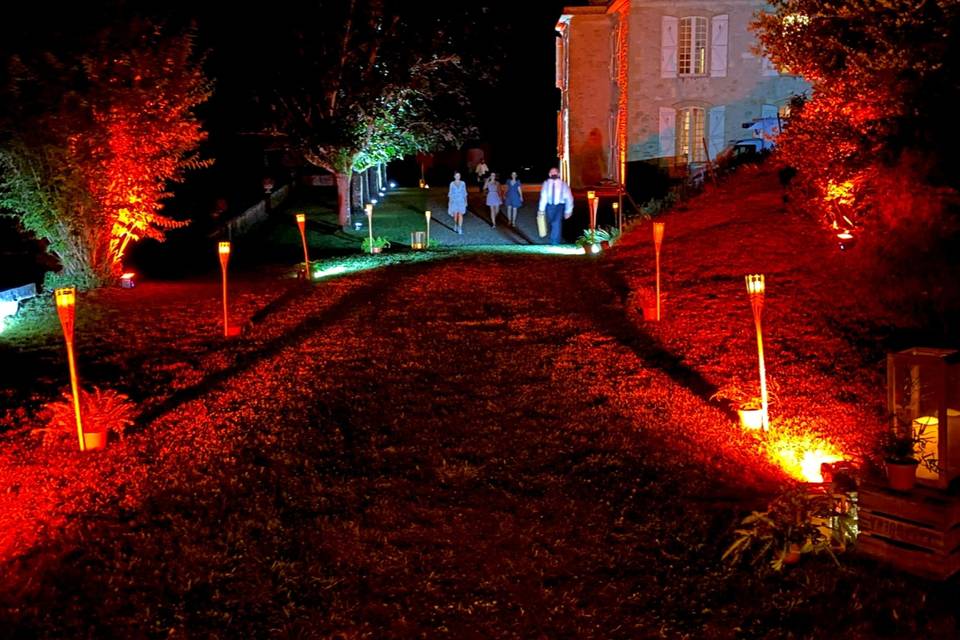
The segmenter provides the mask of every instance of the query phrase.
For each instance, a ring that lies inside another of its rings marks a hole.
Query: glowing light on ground
[[[808,482],[822,482],[821,464],[840,461],[844,459],[842,452],[830,442],[812,433],[803,433],[799,434],[780,431],[772,426],[763,445],[769,459],[793,478]]]

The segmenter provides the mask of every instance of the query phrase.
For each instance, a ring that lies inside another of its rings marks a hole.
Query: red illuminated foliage
[[[945,172],[945,161],[955,153],[951,137],[944,135],[952,119],[948,111],[956,102],[960,85],[955,66],[946,64],[960,21],[960,6],[952,2],[917,0],[891,0],[887,2],[865,2],[858,0],[775,0],[772,13],[760,13],[754,25],[765,53],[781,68],[801,75],[814,85],[811,99],[791,114],[790,126],[781,138],[781,152],[786,163],[797,168],[797,187],[830,227],[851,229],[874,223],[883,188],[877,186],[891,172],[909,171],[913,181],[957,184],[956,176]],[[830,184],[849,181],[856,185],[853,201],[839,211],[829,203]],[[907,205],[896,212],[887,211],[886,218],[911,218],[914,209]]]
[[[210,97],[211,89],[193,55],[193,35],[167,36],[150,24],[140,23],[99,34],[94,47],[74,59],[47,54],[33,61],[14,60],[12,95],[17,105],[4,119],[4,143],[0,155],[4,175],[0,187],[0,204],[17,213],[24,227],[46,241],[63,266],[59,279],[87,288],[118,277],[122,272],[122,260],[130,243],[146,238],[164,240],[164,230],[186,224],[161,213],[169,182],[182,180],[185,171],[210,165],[196,155],[197,146],[207,136],[192,111]]]

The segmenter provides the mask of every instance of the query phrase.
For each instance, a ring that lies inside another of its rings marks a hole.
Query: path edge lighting
[[[661,305],[660,282],[660,251],[663,239],[665,223],[661,222],[653,222],[653,238],[655,246],[655,260],[656,282],[656,317],[657,321],[661,321]]]
[[[595,191],[591,190],[587,192],[590,217],[590,228],[593,232],[596,228],[597,211],[599,202]]]
[[[76,426],[80,450],[86,450],[81,414],[78,382],[73,344],[74,340],[76,289],[74,286],[55,289],[54,293],[58,315],[64,335],[66,344]]]
[[[426,229],[426,247],[429,248],[430,244],[430,231],[432,214],[430,210],[426,210],[424,214],[425,215]]]
[[[222,292],[223,314],[224,337],[229,337],[228,307],[227,284],[227,270],[231,249],[231,243],[227,241],[218,242],[218,253],[221,267],[222,277]]]
[[[311,282],[312,278],[308,253],[308,247],[305,234],[305,223],[306,221],[304,213],[296,213],[296,222],[298,226],[302,241],[304,256],[304,271],[306,280]]]
[[[365,213],[367,217],[368,221],[369,247],[369,251],[371,255],[374,253],[373,248],[373,233],[372,228],[373,206],[372,202],[365,205]]]
[[[763,429],[767,430],[769,425],[768,406],[768,395],[766,381],[762,334],[762,312],[764,303],[765,287],[765,279],[763,274],[751,274],[744,276],[754,318],[757,337],[757,341],[759,368],[761,396],[762,422]]]

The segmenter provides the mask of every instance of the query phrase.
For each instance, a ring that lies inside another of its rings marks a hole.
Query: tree
[[[960,95],[960,69],[947,62],[955,56],[960,25],[960,4],[953,0],[773,0],[771,13],[759,13],[754,23],[762,48],[777,66],[801,75],[813,84],[812,98],[793,113],[780,145],[785,161],[798,169],[798,183],[812,201],[845,205],[823,207],[826,222],[835,227],[859,226],[870,222],[862,215],[878,212],[886,169],[907,170],[926,183],[958,186],[957,175],[946,170],[957,148],[949,111]],[[890,216],[910,216],[908,210]]]
[[[123,29],[98,33],[97,45],[75,58],[48,53],[28,62],[15,57],[11,67],[13,110],[4,117],[0,161],[4,175],[0,179],[0,205],[17,215],[25,229],[46,240],[63,267],[57,279],[90,288],[106,282],[122,273],[122,262],[129,244],[147,237],[162,241],[166,230],[187,224],[161,214],[169,182],[182,180],[187,170],[207,166],[212,162],[198,159],[196,148],[206,135],[192,111],[210,97],[211,88],[193,54],[193,36],[189,33],[167,37],[157,26],[139,22]]]
[[[401,157],[447,145],[456,145],[474,130],[467,118],[469,76],[465,70],[463,51],[470,52],[470,30],[477,27],[463,16],[470,9],[433,7],[430,15],[411,3],[376,0],[351,0],[337,3],[318,3],[313,10],[294,14],[295,24],[283,25],[291,37],[278,39],[276,60],[269,74],[271,88],[262,95],[270,110],[269,133],[283,137],[289,146],[298,150],[307,161],[334,174],[338,189],[338,215],[341,226],[348,224],[350,212],[348,196],[352,173]]]

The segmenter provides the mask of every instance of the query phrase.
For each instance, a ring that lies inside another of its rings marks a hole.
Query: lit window
[[[677,110],[677,122],[676,127],[678,139],[676,148],[678,157],[688,162],[701,162],[705,161],[704,141],[705,137],[705,109],[697,107],[689,107]]]
[[[680,20],[679,25],[678,60],[678,75],[705,75],[707,71],[706,53],[707,49],[707,17],[685,17]]]

